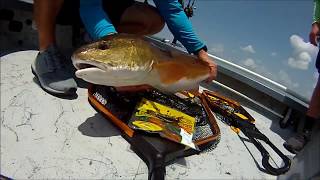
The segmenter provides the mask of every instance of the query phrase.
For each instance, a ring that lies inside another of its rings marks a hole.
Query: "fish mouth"
[[[73,56],[72,59],[74,67],[77,69],[75,73],[76,77],[77,77],[91,83],[109,86],[130,86],[135,85],[142,81],[147,77],[148,73],[149,72],[139,71],[134,71],[126,69],[120,69],[110,68],[103,63],[95,61],[83,60],[84,59],[74,58],[77,56]]]
[[[103,67],[99,67],[102,65],[98,62],[83,60],[76,57],[78,56],[73,56],[71,57],[74,67],[76,68],[76,72],[75,73],[76,77],[80,78],[88,82],[92,83],[101,84],[105,83],[105,80],[104,82],[103,77],[109,77],[105,74],[109,74],[108,73]]]
[[[78,56],[74,54],[71,58],[74,66],[77,70],[82,70],[90,68],[94,68],[102,70],[102,67],[98,65],[101,63],[98,62],[86,60],[83,60],[77,57]]]
[[[79,70],[81,70],[91,68],[96,68],[101,69],[97,66],[89,63],[78,63],[74,66]]]
[[[74,67],[76,68],[76,72],[75,73],[76,77],[86,80],[93,83],[96,82],[97,77],[99,77],[98,79],[99,79],[105,75],[103,74],[107,74],[107,72],[106,70],[101,63],[95,61],[83,60],[79,58],[78,59],[76,55],[74,55],[71,57]],[[100,79],[99,82],[101,81]]]

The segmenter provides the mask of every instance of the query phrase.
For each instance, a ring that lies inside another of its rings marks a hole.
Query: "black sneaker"
[[[310,138],[310,133],[300,133],[290,138],[283,144],[286,149],[290,152],[294,154],[296,154],[300,152],[304,147],[309,140]]]
[[[77,85],[69,69],[66,68],[66,59],[60,52],[55,45],[50,45],[45,51],[41,53],[39,52],[34,62],[31,66],[32,72],[38,79],[41,87],[47,92],[51,94],[58,95],[74,95],[77,89]]]

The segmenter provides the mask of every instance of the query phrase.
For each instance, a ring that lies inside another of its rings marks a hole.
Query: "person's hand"
[[[315,46],[317,46],[317,36],[319,32],[319,28],[318,23],[314,23],[313,22],[311,31],[309,35],[309,39],[310,43],[314,45]]]
[[[210,73],[208,78],[206,80],[207,83],[209,83],[216,78],[217,74],[217,66],[213,59],[210,57],[209,57],[207,52],[203,50],[200,50],[198,54],[198,56],[199,60],[208,66],[210,70],[209,73]]]

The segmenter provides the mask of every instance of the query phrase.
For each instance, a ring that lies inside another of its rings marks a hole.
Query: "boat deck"
[[[130,144],[120,136],[120,131],[93,109],[87,101],[86,83],[79,83],[78,96],[73,98],[65,99],[55,97],[43,91],[39,86],[31,71],[30,66],[38,51],[21,51],[1,57],[1,174],[16,179],[63,179],[67,178],[78,179],[147,179],[148,175],[147,165],[130,149]],[[235,134],[228,126],[217,120],[221,131],[221,141],[214,150],[180,159],[176,162],[166,167],[166,179],[220,179],[224,178],[247,179],[276,179],[277,176],[270,175],[260,170],[261,164],[261,155],[254,145],[246,141],[244,136]],[[284,149],[282,145],[285,139],[293,133],[288,129],[280,129],[277,120],[272,120],[252,109],[245,107],[256,120],[256,126],[285,154],[292,158],[293,155]],[[281,164],[277,157],[272,157],[277,165]]]

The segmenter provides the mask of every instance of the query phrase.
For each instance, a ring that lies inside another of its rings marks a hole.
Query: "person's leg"
[[[310,102],[309,107],[307,114],[309,116],[315,118],[315,119],[320,118],[320,77],[319,75],[318,79],[315,89],[314,89],[312,97]]]
[[[155,7],[142,3],[136,2],[125,10],[120,19],[120,21],[116,28],[117,28],[118,32],[123,33],[135,34],[144,35],[149,35],[157,33],[161,31],[164,26],[164,21],[162,17],[160,15]]]
[[[55,43],[55,24],[56,18],[63,4],[64,0],[34,0],[34,17],[36,24],[38,32],[39,44],[39,51],[43,51],[48,48],[48,46],[54,43]]]
[[[290,138],[284,143],[284,147],[288,150],[293,153],[297,153],[302,150],[306,143],[310,140],[311,132],[315,123],[320,117],[320,78],[318,77],[317,83],[315,88],[314,89],[313,94],[311,98],[308,110],[306,114],[305,122],[304,123],[303,132],[301,133],[296,134],[295,136]]]
[[[52,94],[57,95],[74,95],[77,89],[77,85],[70,71],[70,69],[66,68],[66,59],[59,50],[55,44],[55,32],[56,18],[65,0],[34,0],[34,17],[37,26],[39,39],[39,51],[40,51],[31,66],[32,72],[38,80],[41,87],[46,91]]]

